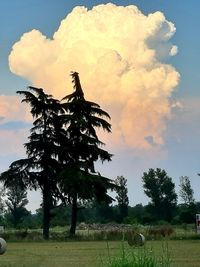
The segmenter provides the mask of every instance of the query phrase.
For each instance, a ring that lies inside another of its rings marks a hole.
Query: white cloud
[[[13,125],[13,130],[12,128],[8,129],[1,126],[9,122],[19,121],[19,120],[24,123],[29,122],[31,118],[28,109],[25,109],[25,105],[21,105],[21,99],[17,96],[10,96],[0,95],[0,146],[1,148],[0,152],[0,156],[4,156],[5,158],[9,158],[9,156],[14,155],[20,155],[24,154],[24,150],[23,145],[27,137],[27,129],[21,129],[19,128],[15,129],[15,125]],[[3,168],[0,163],[0,169],[4,169]]]
[[[62,22],[52,39],[47,38],[37,30],[25,33],[17,43],[15,43],[9,58],[10,70],[16,74],[29,79],[34,85],[45,88],[56,97],[62,97],[71,92],[72,87],[69,75],[70,71],[79,71],[85,94],[87,99],[95,101],[100,104],[102,108],[108,110],[112,118],[113,134],[107,137],[106,142],[125,148],[129,147],[143,149],[151,148],[153,144],[163,144],[163,136],[166,129],[166,119],[170,119],[171,111],[170,98],[179,80],[179,73],[171,66],[164,63],[165,58],[177,54],[177,48],[170,43],[170,39],[176,31],[175,26],[166,20],[165,16],[160,12],[156,12],[147,16],[141,13],[136,6],[117,6],[113,4],[102,4],[89,10],[84,7],[76,7]],[[153,143],[148,140],[149,135]]]
[[[22,106],[20,97],[16,96],[14,96],[0,95],[0,114],[1,120],[0,118],[0,123],[4,123],[8,121],[20,120],[25,121],[30,121],[30,117],[31,117],[29,112],[26,108],[24,103]]]
[[[178,52],[178,47],[176,46],[172,46],[171,50],[170,51],[170,55],[173,56],[177,54]]]

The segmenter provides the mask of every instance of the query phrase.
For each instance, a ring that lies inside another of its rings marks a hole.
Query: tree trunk
[[[72,202],[71,217],[71,222],[70,233],[71,235],[75,235],[76,228],[77,222],[77,210],[78,212],[77,203],[77,196],[78,195],[74,196]]]
[[[45,239],[49,239],[49,233],[50,221],[50,217],[51,201],[51,196],[49,186],[45,184],[44,186],[43,193],[43,238]]]

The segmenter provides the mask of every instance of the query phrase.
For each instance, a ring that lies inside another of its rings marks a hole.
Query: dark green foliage
[[[106,178],[95,172],[94,163],[98,160],[104,161],[106,160],[110,161],[112,155],[105,150],[102,149],[103,143],[98,138],[96,132],[96,128],[99,128],[109,132],[111,131],[111,124],[105,120],[110,118],[108,114],[100,108],[98,104],[85,100],[77,71],[71,74],[75,92],[63,98],[62,106],[66,113],[60,116],[60,119],[65,127],[67,139],[62,139],[60,146],[62,149],[60,160],[62,163],[63,170],[60,175],[60,190],[65,193],[65,196],[72,207],[71,224],[71,228],[70,230],[71,234],[75,234],[77,218],[77,213],[79,209],[79,202],[82,200],[91,200],[95,198],[98,202],[103,201],[110,202],[112,199],[108,196],[107,191],[109,189],[115,188],[115,186],[110,179]]]
[[[0,188],[0,216],[3,214],[5,206],[4,203],[3,198],[5,195],[4,188]]]
[[[7,199],[5,202],[8,209],[8,211],[10,214],[10,220],[12,224],[13,224],[15,228],[22,222],[23,218],[29,215],[30,214],[25,207],[28,204],[27,193],[24,188],[22,188],[19,184],[15,183],[13,185],[8,187],[6,192],[7,198]]]
[[[127,217],[125,222],[127,223],[131,223],[131,224],[135,223],[139,223],[141,224],[146,223],[145,219],[146,217],[146,213],[145,208],[142,204],[138,204],[133,207],[129,206],[128,209],[128,217]]]
[[[49,235],[50,214],[50,210],[52,207],[53,199],[53,195],[57,193],[57,174],[59,167],[59,165],[56,159],[57,155],[58,147],[56,139],[56,133],[55,126],[58,115],[62,110],[58,100],[53,99],[52,96],[44,93],[42,88],[28,87],[29,91],[18,91],[17,93],[24,96],[22,102],[28,103],[31,109],[31,114],[34,119],[33,126],[30,131],[29,141],[24,145],[26,149],[27,158],[15,161],[11,165],[8,171],[4,172],[1,176],[1,179],[6,187],[15,182],[22,183],[25,188],[40,188],[43,196],[43,207],[44,211],[43,215],[43,234],[44,238],[48,239]]]
[[[115,211],[113,207],[109,205],[110,204],[106,202],[96,203],[98,202],[94,203],[94,212],[95,218],[99,221],[97,222],[104,223],[108,223],[114,221],[115,221],[116,217]]]
[[[191,184],[188,176],[181,176],[180,179],[180,189],[179,193],[181,198],[184,203],[179,205],[178,212],[178,218],[180,222],[187,223],[194,223],[195,221],[195,215],[197,212],[197,206],[195,202],[194,196],[194,192],[191,186]]]
[[[116,189],[117,194],[116,198],[118,202],[118,207],[119,211],[118,222],[121,223],[123,222],[124,218],[126,218],[128,215],[128,207],[129,201],[128,196],[127,179],[126,179],[122,176],[118,176],[115,182],[118,187]]]
[[[172,181],[172,180],[167,174],[165,170],[162,170],[158,168],[156,170],[152,169],[149,169],[149,171],[144,173],[142,178],[144,190],[145,194],[151,199],[151,201],[149,205],[149,212],[154,215],[156,221],[157,220],[162,220],[171,221],[175,211],[177,202],[177,196],[175,192],[175,185]]]
[[[50,210],[53,205],[53,195],[56,191],[57,177],[56,175],[59,168],[56,158],[57,154],[57,147],[55,127],[55,122],[58,117],[58,113],[62,111],[58,100],[53,99],[51,95],[48,95],[44,93],[43,89],[33,87],[29,87],[30,91],[19,91],[16,93],[22,94],[25,98],[21,101],[29,104],[31,108],[31,113],[34,119],[33,126],[31,130],[31,134],[29,137],[29,142],[25,144],[27,152],[28,158],[26,159],[28,166],[28,172],[29,182],[33,181],[32,182],[35,187],[40,187],[42,191],[43,199],[43,234],[44,238],[48,239],[49,235],[50,217]]]
[[[4,225],[5,224],[4,219],[4,215],[3,217],[5,209],[5,204],[3,198],[5,194],[4,193],[4,189],[2,188],[0,188],[0,225]]]
[[[193,204],[190,204],[189,206],[185,204],[181,204],[178,206],[178,210],[177,215],[179,224],[180,223],[187,223],[185,224],[195,223],[196,213],[198,213],[197,210],[197,206],[194,202]]]
[[[181,176],[180,179],[180,191],[179,193],[181,198],[186,205],[189,206],[193,204],[194,204],[195,200],[194,199],[194,192],[191,186],[191,184],[189,178],[190,177],[185,176]]]
[[[65,226],[70,224],[70,216],[71,210],[69,205],[60,205],[56,207],[54,207],[51,211],[51,217],[52,215],[51,223],[51,227],[58,226]]]

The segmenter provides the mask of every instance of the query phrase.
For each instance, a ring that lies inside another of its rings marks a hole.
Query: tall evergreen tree
[[[28,157],[24,159],[18,160],[12,163],[8,171],[1,174],[1,178],[7,186],[15,180],[22,181],[24,186],[31,188],[40,188],[42,192],[43,200],[43,237],[48,240],[49,236],[50,216],[50,211],[52,207],[53,195],[57,190],[57,174],[59,170],[59,165],[57,159],[58,148],[59,146],[57,142],[55,130],[55,124],[57,124],[57,116],[62,109],[58,100],[56,100],[50,95],[44,93],[42,88],[28,87],[29,91],[17,91],[17,93],[24,96],[22,102],[28,103],[31,108],[31,113],[34,119],[33,126],[30,131],[29,142],[25,143],[26,152]]]
[[[103,143],[98,138],[96,131],[97,128],[103,129],[107,132],[111,132],[111,124],[104,119],[110,119],[108,113],[102,110],[98,104],[86,100],[80,83],[78,72],[74,72],[71,74],[74,87],[74,92],[63,99],[62,106],[65,110],[67,114],[61,115],[61,119],[65,126],[67,138],[63,139],[64,143],[60,145],[64,152],[59,154],[62,154],[63,169],[61,176],[60,183],[61,191],[66,193],[65,194],[72,207],[71,222],[70,234],[75,234],[77,220],[78,204],[79,200],[85,200],[94,198],[98,201],[111,201],[111,198],[107,195],[107,190],[115,187],[114,183],[109,179],[101,176],[95,172],[94,164],[97,160],[101,160],[102,162],[111,160],[112,155],[105,150],[102,149]]]
[[[45,239],[49,239],[50,215],[50,211],[52,207],[53,199],[53,194],[56,189],[57,180],[56,182],[57,175],[56,175],[59,169],[59,165],[56,158],[57,156],[58,146],[56,138],[55,130],[54,126],[58,117],[59,112],[61,112],[61,107],[59,101],[55,99],[50,95],[46,94],[41,88],[29,87],[30,91],[18,91],[17,94],[22,94],[25,98],[21,101],[29,104],[31,108],[31,113],[34,119],[33,126],[31,130],[31,134],[29,137],[29,142],[25,144],[28,156],[29,172],[30,177],[34,182],[41,189],[43,197],[43,235]]]

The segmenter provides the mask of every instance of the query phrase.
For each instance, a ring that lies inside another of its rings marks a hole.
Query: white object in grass
[[[0,255],[4,254],[6,251],[7,246],[6,241],[2,238],[0,238]]]

